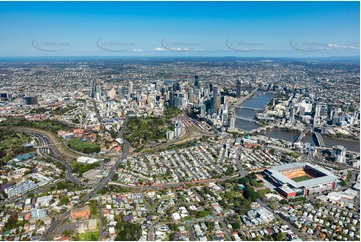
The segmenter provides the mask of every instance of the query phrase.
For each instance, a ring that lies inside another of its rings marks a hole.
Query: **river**
[[[253,108],[264,109],[265,107],[274,96],[272,93],[262,92],[264,91],[258,91],[254,96],[247,100],[242,104],[240,108],[236,108],[236,115],[242,117],[249,117],[253,119],[259,111],[249,109],[241,108],[244,107],[249,107]],[[340,145],[344,146],[347,150],[353,151],[360,152],[360,141],[345,140],[337,139],[322,135],[326,147],[331,147],[335,145]],[[290,132],[283,131],[278,129],[272,129],[266,131],[264,135],[271,138],[280,139],[288,141],[293,142],[296,135],[298,134]],[[247,131],[258,128],[260,126],[255,123],[243,120],[237,119],[235,125],[238,128]],[[305,142],[310,143],[315,146],[315,142],[311,134],[307,134],[302,141]]]
[[[272,93],[265,92],[261,91],[257,91],[252,97],[244,102],[241,106],[241,107],[236,109],[236,114],[237,116],[249,118],[254,119],[254,118],[259,111],[254,110],[245,108],[241,108],[244,107],[262,109],[264,109],[269,102],[271,101],[274,96]],[[249,121],[238,119],[237,119],[235,123],[235,126],[240,129],[247,131],[258,128],[260,126],[255,123]]]
[[[360,152],[360,141],[344,140],[329,137],[324,135],[322,135],[324,142],[326,147],[330,147],[330,148],[335,145],[341,145],[345,147],[347,149],[351,151]],[[265,132],[264,135],[271,138],[286,140],[286,141],[293,142],[295,137],[299,134],[284,131],[277,129],[270,129]],[[316,146],[315,140],[311,134],[307,134],[302,141],[302,142],[306,143],[310,143],[314,146]]]

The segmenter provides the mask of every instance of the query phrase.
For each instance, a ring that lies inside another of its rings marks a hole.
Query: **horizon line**
[[[97,55],[91,56],[72,55],[64,56],[49,56],[43,55],[45,56],[0,56],[0,58],[65,58],[69,57],[94,58],[94,57],[101,58],[107,57],[108,58],[130,58],[128,57],[135,58],[158,58],[160,57],[165,58],[163,57],[170,58],[201,58],[199,57],[206,58],[360,58],[360,55],[344,55],[336,56],[338,55],[324,56],[273,56],[275,57],[267,56],[233,56],[229,55],[221,56],[201,56],[203,55],[197,56],[182,56],[172,55],[166,56],[158,55],[160,56],[155,55],[151,56],[120,56],[104,55],[95,56]]]

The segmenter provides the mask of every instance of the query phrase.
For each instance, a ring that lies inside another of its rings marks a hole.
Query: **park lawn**
[[[91,215],[91,219],[98,219],[98,209],[97,204],[96,202],[92,202],[91,204],[90,202],[90,209]]]
[[[97,144],[90,143],[86,142],[83,142],[80,138],[76,138],[68,141],[66,143],[69,147],[78,151],[80,151],[84,153],[90,153],[99,152],[100,150],[100,146]]]
[[[91,231],[93,232],[80,233],[79,236],[80,241],[97,241],[99,236],[99,231]]]
[[[25,143],[29,141],[30,138],[28,138],[30,137],[22,133],[17,133],[17,135],[21,140],[21,141]]]
[[[160,202],[160,200],[159,199],[155,199],[153,205],[151,205],[150,201],[148,202],[149,206],[149,210],[151,211],[155,211],[155,210],[159,204]]]
[[[169,130],[173,130],[173,127],[170,121],[165,118],[146,117],[148,118],[131,118],[128,123],[125,134],[126,139],[132,144],[143,144],[147,141],[156,141],[160,139],[165,139],[166,133]]]
[[[3,162],[7,162],[13,158],[13,157],[27,152],[27,148],[26,150],[22,145],[29,141],[29,137],[26,135],[21,133],[17,133],[13,131],[5,130],[1,129],[0,132],[0,161]]]
[[[43,120],[45,121],[41,121],[33,122],[34,126],[41,129],[50,130],[55,132],[59,130],[65,129],[69,128],[67,126],[59,122],[47,120]]]
[[[21,142],[18,138],[14,137],[9,137],[11,138],[8,138],[4,140],[0,143],[0,149],[7,148],[11,148],[19,146],[21,143]]]
[[[91,214],[91,219],[97,219],[98,221],[99,217],[98,212],[97,212],[93,214]]]
[[[299,176],[301,177],[297,177],[290,179],[296,182],[299,182],[311,179],[309,176]]]
[[[1,138],[0,145],[0,149],[7,148],[19,147],[20,145],[25,143],[28,142],[29,138],[29,137],[25,135],[20,133],[16,133],[16,136],[8,137],[5,136]]]

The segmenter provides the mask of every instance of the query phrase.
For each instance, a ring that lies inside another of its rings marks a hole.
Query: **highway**
[[[112,178],[115,173],[118,166],[127,156],[129,152],[129,148],[130,146],[128,141],[124,140],[123,152],[121,156],[116,162],[110,169],[107,176],[103,179],[93,188],[89,194],[85,196],[79,201],[79,205],[87,201],[92,198],[93,194],[94,195],[106,185],[110,182]]]
[[[41,156],[52,159],[52,160],[60,163],[65,166],[66,170],[65,174],[66,176],[65,178],[70,181],[77,185],[81,186],[86,185],[81,182],[75,178],[72,172],[72,168],[69,164],[68,162],[64,161],[64,158],[60,155],[58,151],[54,145],[49,145],[51,144],[48,138],[44,135],[39,133],[31,132],[25,132],[29,135],[30,135],[36,139],[40,144],[41,148],[38,148],[38,151]],[[53,155],[49,155],[49,153],[51,154]]]
[[[129,142],[124,139],[123,140],[123,152],[121,156],[120,157],[110,169],[106,177],[101,180],[91,191],[80,200],[76,207],[80,207],[84,205],[84,203],[91,199],[95,194],[109,183],[115,173],[118,166],[128,155],[130,146]],[[57,227],[70,215],[71,211],[72,210],[68,210],[67,212],[63,214],[56,218],[55,219],[49,228],[45,233],[43,236],[42,240],[50,240],[52,235]],[[122,136],[126,127],[127,119],[126,119],[124,123],[124,125],[122,129],[119,133],[121,138],[123,138]]]

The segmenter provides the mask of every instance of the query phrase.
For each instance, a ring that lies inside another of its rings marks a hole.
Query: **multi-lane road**
[[[66,169],[65,176],[66,174],[66,179],[71,181],[75,184],[81,186],[86,185],[81,182],[75,178],[72,172],[72,167],[68,164],[70,163],[66,162],[60,153],[57,149],[56,146],[52,145],[48,137],[43,134],[34,132],[29,132],[27,131],[26,133],[36,139],[40,145],[40,148],[38,148],[38,151],[41,156],[52,159],[54,161],[61,163]]]
[[[78,207],[83,206],[85,202],[86,202],[92,198],[96,193],[107,185],[111,180],[115,173],[118,166],[128,155],[130,146],[129,142],[123,139],[123,152],[119,158],[115,163],[109,170],[107,176],[100,181],[91,191],[80,200],[77,206]],[[51,237],[55,230],[70,214],[70,210],[56,218],[55,219],[48,230],[44,233],[43,240],[50,240]],[[126,120],[122,130],[119,132],[120,136],[121,138],[123,134],[125,129]]]
[[[81,182],[74,176],[72,172],[72,168],[67,158],[71,157],[68,155],[66,159],[57,148],[57,144],[54,140],[49,137],[44,133],[39,131],[26,129],[17,128],[17,131],[25,133],[31,136],[37,143],[37,150],[39,154],[43,157],[48,158],[54,161],[62,164],[66,168],[65,174],[65,178],[70,181],[79,186],[86,186],[86,184]],[[119,164],[128,156],[130,145],[128,141],[124,140],[123,145],[123,152],[114,164],[109,170],[107,176],[100,181],[94,188],[79,201],[77,207],[82,206],[96,194],[100,190],[106,186],[111,180],[114,175]],[[69,209],[68,211],[58,216],[54,216],[54,221],[44,234],[42,238],[44,240],[50,240],[53,234],[57,227],[63,223],[63,221],[67,219],[71,212]],[[22,194],[24,195],[2,201],[1,204],[17,201],[23,199],[25,199],[27,194]],[[122,137],[127,123],[127,118],[124,123],[123,128],[119,133],[120,137]],[[37,191],[46,189],[53,184],[49,184],[36,190]]]

